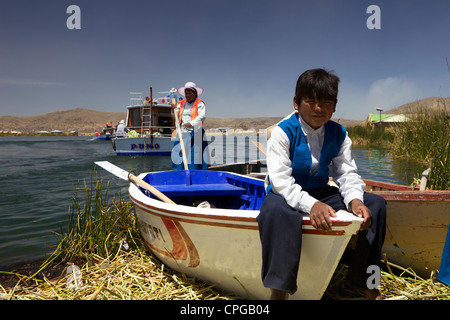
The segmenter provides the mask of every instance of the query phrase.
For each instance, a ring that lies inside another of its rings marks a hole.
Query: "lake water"
[[[110,181],[109,193],[127,193],[127,182],[113,176],[94,165],[94,161],[109,161],[126,170],[132,170],[138,173],[149,171],[164,170],[170,169],[170,157],[158,156],[116,156],[110,141],[94,141],[87,137],[58,137],[0,137],[0,266],[37,259],[54,250],[54,246],[58,240],[54,233],[65,229],[69,217],[68,210],[76,193],[83,199],[84,181],[89,182],[94,170]],[[395,160],[385,151],[372,148],[354,148],[354,156],[359,168],[360,174],[364,178],[410,185],[412,180],[422,169],[414,163],[399,159]],[[224,150],[227,163],[248,159],[256,159],[262,155],[253,144],[247,142],[249,151],[245,153],[245,137],[227,137],[225,151],[219,138],[216,142],[222,145],[214,148],[214,158],[222,162]],[[250,137],[252,141],[257,137]]]

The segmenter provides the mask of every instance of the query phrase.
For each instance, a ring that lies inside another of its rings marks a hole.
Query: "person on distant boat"
[[[187,82],[184,86],[177,89],[178,93],[186,98],[177,103],[172,103],[172,107],[177,114],[182,135],[182,139],[185,146],[188,168],[192,170],[196,170],[207,169],[208,165],[208,161],[207,142],[205,136],[205,132],[202,125],[206,117],[206,107],[204,101],[198,98],[203,92],[203,88],[197,87],[194,82]],[[180,170],[184,170],[182,154],[179,138],[177,134],[172,151],[172,156],[171,167]]]
[[[368,273],[368,267],[372,265],[380,267],[381,253],[385,235],[386,221],[386,201],[380,196],[364,192],[366,186],[358,174],[351,150],[351,141],[344,127],[330,119],[336,108],[339,78],[330,72],[322,69],[313,69],[305,72],[298,78],[293,103],[295,111],[276,125],[267,144],[267,165],[268,175],[266,181],[267,194],[257,217],[262,247],[262,269],[261,273],[264,286],[271,289],[271,299],[287,299],[289,295],[297,292],[297,277],[301,253],[303,216],[308,215],[314,229],[331,230],[333,223],[330,217],[336,217],[336,211],[345,210],[363,218],[356,246],[348,265],[348,281],[369,299],[382,299],[379,290],[368,285],[368,277],[374,272]],[[332,177],[338,188],[329,185],[330,166],[332,170]]]
[[[126,127],[124,119],[122,120],[118,123],[116,131],[115,136],[119,138],[123,137],[127,137],[127,132],[130,130]]]
[[[115,130],[113,123],[113,121],[111,121],[108,125],[107,132],[111,134],[115,133],[114,132],[114,128]]]

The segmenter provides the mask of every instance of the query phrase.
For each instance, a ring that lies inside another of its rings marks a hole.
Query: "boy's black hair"
[[[323,69],[310,69],[301,74],[297,81],[295,93],[297,105],[300,105],[301,99],[313,98],[317,98],[319,100],[332,100],[337,102],[338,90],[338,86],[340,79],[330,71],[330,72]]]

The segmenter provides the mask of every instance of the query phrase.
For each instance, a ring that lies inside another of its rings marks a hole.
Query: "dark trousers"
[[[301,253],[302,229],[302,218],[305,214],[289,206],[283,197],[270,193],[265,198],[257,218],[262,246],[262,278],[264,286],[293,294],[297,289],[297,277]],[[371,210],[372,220],[371,226],[363,231],[359,231],[356,246],[348,265],[348,278],[353,284],[365,288],[367,279],[367,266],[372,265],[380,266],[381,252],[385,235],[386,219],[386,202],[382,197],[368,193],[364,193],[364,204]],[[347,210],[337,188],[330,187],[323,189],[309,191],[310,195],[330,206],[335,210]]]

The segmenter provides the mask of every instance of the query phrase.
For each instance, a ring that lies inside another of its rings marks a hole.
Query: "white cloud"
[[[387,77],[387,78],[374,81],[368,87],[361,84],[355,83],[343,82],[340,88],[340,95],[335,117],[358,120],[364,120],[369,113],[377,113],[376,108],[382,108],[386,111],[400,106],[407,103],[423,98],[423,90],[413,81],[404,77]]]
[[[367,105],[373,108],[382,108],[387,110],[398,107],[404,104],[418,99],[420,90],[420,88],[412,81],[403,77],[390,77],[373,82],[369,89],[367,96]]]

